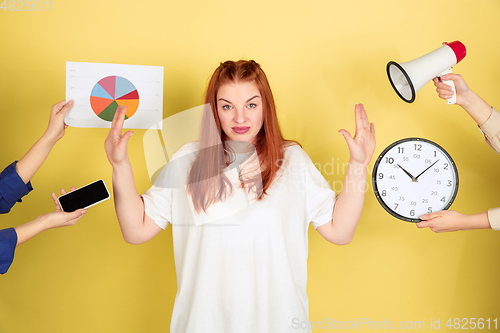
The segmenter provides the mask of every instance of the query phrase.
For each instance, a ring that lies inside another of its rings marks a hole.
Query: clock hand
[[[418,178],[433,166],[438,162],[439,162],[439,159],[431,165],[422,172],[416,177],[415,176],[415,180],[416,182]]]
[[[414,183],[416,180],[417,179],[406,170],[401,166],[398,163],[397,166],[405,172],[412,180]]]

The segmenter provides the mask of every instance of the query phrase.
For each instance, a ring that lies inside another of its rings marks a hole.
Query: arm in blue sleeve
[[[16,168],[16,162],[14,162],[11,164],[0,173],[0,213],[8,213],[13,206],[17,202],[21,202],[21,198],[33,190],[31,183],[25,184],[24,182],[17,173]]]
[[[7,229],[0,230],[0,274],[5,274],[8,270],[11,265],[14,258],[15,249],[17,244],[17,234],[14,228],[9,228]]]

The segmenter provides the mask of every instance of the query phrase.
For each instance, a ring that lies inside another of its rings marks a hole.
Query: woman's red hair
[[[276,177],[284,157],[284,140],[279,126],[274,99],[267,77],[259,64],[252,60],[240,60],[236,62],[230,60],[220,64],[213,74],[209,82],[205,98],[206,107],[204,113],[200,132],[199,145],[200,149],[196,158],[191,167],[188,178],[187,192],[192,198],[194,207],[197,212],[205,211],[212,204],[224,200],[232,194],[232,185],[222,170],[227,167],[227,157],[225,141],[227,137],[223,131],[217,109],[217,94],[220,87],[226,83],[249,82],[255,82],[258,87],[263,103],[263,124],[253,143],[255,147],[259,161],[261,174],[258,184],[252,185],[256,191],[258,200],[262,199]]]

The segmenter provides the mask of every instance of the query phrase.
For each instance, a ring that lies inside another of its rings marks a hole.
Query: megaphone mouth
[[[386,69],[388,77],[390,81],[391,85],[401,99],[408,103],[414,102],[416,96],[416,92],[413,84],[409,76],[401,65],[391,60],[387,65]]]

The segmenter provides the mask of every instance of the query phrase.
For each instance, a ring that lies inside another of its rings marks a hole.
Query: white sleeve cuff
[[[500,206],[499,208],[495,208],[491,209],[488,210],[488,217],[490,225],[493,230],[500,230]]]

